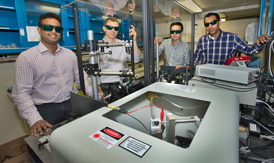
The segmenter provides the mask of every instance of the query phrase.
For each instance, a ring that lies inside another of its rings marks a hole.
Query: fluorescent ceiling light
[[[191,13],[201,13],[202,11],[202,9],[198,6],[191,0],[174,0],[175,3],[187,10]]]

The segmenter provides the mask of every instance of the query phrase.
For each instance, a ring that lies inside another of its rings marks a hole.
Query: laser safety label
[[[126,135],[124,134],[123,134],[109,127],[104,127],[104,128],[100,130],[89,136],[89,137],[95,141],[108,149],[109,149],[115,145],[120,140]]]

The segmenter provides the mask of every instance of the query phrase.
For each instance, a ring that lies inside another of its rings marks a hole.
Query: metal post
[[[172,113],[167,113],[166,116],[167,123],[166,128],[166,141],[173,144],[175,143],[175,123],[176,125],[175,120],[175,118]]]
[[[156,46],[156,70],[157,76],[156,77],[156,81],[159,81],[159,43],[157,43]]]
[[[153,18],[152,14],[154,3],[154,1],[152,0],[149,1],[149,6],[150,8],[148,10],[149,24],[150,30],[150,34],[147,36],[149,36],[150,48],[149,57],[150,55],[151,66],[150,70],[151,70],[150,72],[151,76],[150,83],[154,83],[155,81],[155,68],[154,51],[154,29],[153,25],[155,24],[154,20],[154,16]]]
[[[92,75],[92,80],[93,96],[95,100],[98,100],[99,99],[98,94],[98,84],[97,77],[94,75]],[[93,31],[92,30],[88,30],[87,33],[88,40],[92,40],[90,41],[94,40],[94,38]],[[97,63],[96,60],[96,55],[90,55],[90,61],[89,59],[90,64],[95,65]],[[90,49],[93,54],[94,52],[94,50],[93,52],[91,47]]]
[[[268,16],[268,20],[267,35],[270,36],[271,36],[271,32],[273,31],[271,31],[273,26],[273,22],[272,24],[273,19],[274,5],[274,1],[273,0],[271,1],[270,2]]]
[[[149,44],[149,30],[148,7],[149,5],[148,0],[142,0],[142,9],[143,15],[142,19],[143,31],[143,43],[144,61],[144,85],[146,86],[150,85],[151,81],[150,72],[150,61]]]
[[[193,69],[194,67],[194,51],[195,35],[195,14],[191,14],[191,49],[190,64],[190,77],[191,79],[194,75]],[[188,83],[188,81],[185,82]]]
[[[75,33],[76,45],[77,58],[78,62],[79,78],[81,90],[82,90],[84,95],[86,95],[84,80],[84,76],[83,72],[82,61],[81,46],[80,41],[79,28],[78,15],[78,11],[77,6],[74,6],[73,10],[74,20]]]

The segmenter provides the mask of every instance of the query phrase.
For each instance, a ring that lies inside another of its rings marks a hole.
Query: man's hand
[[[31,126],[31,135],[36,137],[37,135],[38,134],[43,135],[43,130],[46,132],[48,132],[48,128],[53,126],[46,121],[44,120],[40,120],[36,122]]]
[[[160,37],[155,37],[154,40],[154,44],[156,44],[160,42]]]
[[[102,90],[100,85],[98,85],[98,94],[100,94],[100,100],[104,98],[105,95],[104,94]]]
[[[175,69],[178,69],[184,66],[180,65],[176,65]]]
[[[255,42],[257,45],[265,43],[270,39],[271,39],[273,38],[267,35],[260,35],[262,36],[258,36],[257,40]]]
[[[133,41],[136,41],[137,34],[135,30],[135,28],[132,24],[129,32],[130,37],[131,36],[133,36]]]

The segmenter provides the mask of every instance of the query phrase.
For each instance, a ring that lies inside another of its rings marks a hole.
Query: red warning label
[[[126,135],[124,134],[123,134],[111,128],[107,127],[106,127],[102,129],[89,136],[92,139],[103,146],[109,149],[114,145],[121,139]]]

